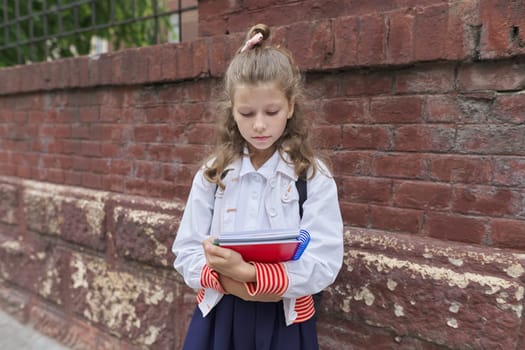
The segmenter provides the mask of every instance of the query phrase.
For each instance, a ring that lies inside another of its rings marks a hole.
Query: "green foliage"
[[[91,38],[95,36],[108,40],[114,51],[126,47],[136,47],[150,45],[160,42],[158,37],[160,29],[156,27],[154,18],[138,21],[132,19],[154,15],[153,0],[99,0],[93,1],[83,0],[33,0],[31,1],[9,1],[6,7],[0,5],[0,21],[4,21],[0,27],[0,67],[8,66],[22,63],[42,61],[88,54],[91,47]],[[158,17],[158,26],[165,32],[171,28],[168,16]],[[23,43],[31,40],[35,42],[22,44],[17,48],[16,43]],[[162,8],[158,8],[158,14],[166,11]],[[100,27],[108,24],[115,25],[107,28]],[[158,1],[159,7],[166,1]],[[18,23],[14,22],[15,17],[19,19]],[[8,45],[12,47],[1,48]]]

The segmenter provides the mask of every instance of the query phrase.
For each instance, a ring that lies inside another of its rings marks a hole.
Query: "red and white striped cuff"
[[[288,288],[289,280],[283,264],[279,263],[271,264],[273,263],[262,263],[252,262],[256,270],[256,282],[246,282],[245,285],[250,296],[253,296],[265,294],[283,295]]]
[[[221,284],[220,283],[219,276],[218,272],[212,270],[206,263],[202,269],[200,282],[202,287],[207,288],[211,288],[216,290],[224,294],[225,292]]]

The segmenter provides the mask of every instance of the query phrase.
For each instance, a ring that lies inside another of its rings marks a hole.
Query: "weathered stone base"
[[[137,348],[178,349],[183,340],[186,327],[195,306],[195,292],[186,287],[180,277],[172,268],[171,246],[183,208],[183,203],[148,199],[2,177],[0,181],[0,307],[21,321],[73,348],[84,349],[128,349]],[[336,282],[325,293],[319,320],[319,333],[322,349],[520,349],[524,347],[522,321],[524,286],[524,255],[505,250],[486,249],[459,243],[447,243],[422,236],[394,234],[371,230],[348,228],[345,233],[345,256],[343,268]]]

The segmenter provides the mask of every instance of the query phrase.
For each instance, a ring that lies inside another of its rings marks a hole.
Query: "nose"
[[[263,131],[265,128],[266,127],[264,117],[261,113],[258,113],[255,117],[254,121],[253,128],[255,131]]]

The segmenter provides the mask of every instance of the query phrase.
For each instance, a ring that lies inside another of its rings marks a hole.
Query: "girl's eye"
[[[252,112],[242,113],[244,112],[239,112],[240,115],[244,117],[250,117],[254,114]]]
[[[279,112],[280,111],[267,111],[267,114],[271,116],[277,115]]]

